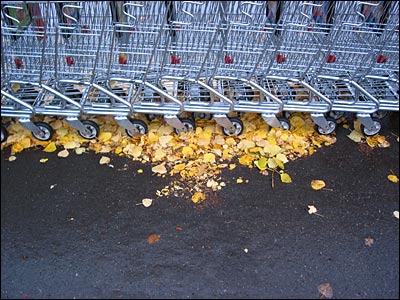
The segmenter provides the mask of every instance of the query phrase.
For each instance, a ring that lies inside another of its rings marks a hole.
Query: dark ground
[[[285,164],[286,168],[293,180],[293,184],[282,184],[275,174],[275,188],[271,188],[271,176],[261,176],[256,169],[241,167],[223,173],[227,187],[203,204],[197,206],[189,201],[173,197],[156,199],[149,209],[137,204],[144,198],[154,198],[156,190],[164,187],[169,181],[151,174],[151,167],[133,163],[128,158],[112,157],[113,169],[99,164],[100,154],[71,155],[65,159],[58,158],[56,153],[45,153],[40,150],[28,150],[17,155],[17,160],[8,162],[9,148],[1,152],[1,298],[307,298],[316,299],[320,297],[317,287],[323,283],[329,283],[333,289],[333,298],[399,299],[399,220],[393,216],[393,211],[399,210],[399,184],[390,182],[387,178],[391,171],[399,177],[399,144],[391,133],[399,135],[398,113],[385,122],[383,133],[391,144],[390,148],[379,148],[369,152],[345,136],[350,132],[340,127],[337,131],[338,143],[322,149],[310,157]],[[323,179],[329,189],[316,191],[309,186],[312,179]],[[147,237],[152,234],[161,234],[160,240],[154,244],[148,244]],[[307,214],[308,205],[314,205],[322,216]],[[235,179],[240,176],[250,183],[237,184]],[[126,171],[118,171],[126,162],[131,167]],[[374,243],[368,247],[365,243],[365,238],[371,238]],[[44,164],[38,163],[44,156],[50,160]],[[144,174],[136,174],[139,168],[144,170]]]

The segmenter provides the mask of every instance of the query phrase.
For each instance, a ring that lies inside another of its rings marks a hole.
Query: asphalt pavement
[[[157,198],[154,193],[169,183],[169,179],[152,175],[151,166],[133,162],[128,158],[112,156],[113,168],[99,164],[100,154],[71,155],[65,159],[58,158],[56,153],[45,153],[49,159],[44,165],[38,162],[45,154],[40,150],[26,150],[18,154],[15,161],[8,161],[10,148],[1,151],[1,299],[66,298],[276,298],[315,299],[329,297],[336,299],[399,299],[399,220],[392,215],[399,207],[399,183],[390,182],[386,177],[391,174],[399,175],[399,144],[395,137],[399,135],[398,113],[385,121],[382,133],[392,145],[387,148],[365,148],[346,137],[349,131],[341,127],[337,129],[337,143],[320,149],[310,157],[288,163],[284,166],[294,182],[288,184],[282,183],[276,176],[272,187],[272,176],[262,176],[257,169],[249,169],[243,166],[221,173],[227,186],[221,191],[210,195],[209,199],[200,204],[176,197]],[[309,186],[312,179],[325,180],[326,189],[316,191]],[[330,286],[333,294],[323,296],[317,288],[324,283]],[[143,198],[156,198],[151,207],[138,205]],[[309,204],[317,208],[317,214],[308,214]],[[240,184],[235,183],[238,176],[249,182]],[[150,244],[148,237],[157,237]]]

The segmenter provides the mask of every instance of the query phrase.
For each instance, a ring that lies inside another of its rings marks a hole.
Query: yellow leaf
[[[249,166],[253,164],[254,158],[254,156],[247,154],[244,155],[239,158],[239,163],[243,165]]]
[[[166,148],[168,143],[173,139],[173,137],[169,135],[165,135],[160,137],[159,138],[159,143],[162,147]]]
[[[389,175],[388,174],[388,179],[392,182],[396,183],[400,181],[399,180],[397,176],[395,175],[391,175],[393,174]]]
[[[236,182],[239,184],[243,183],[243,179],[241,178],[237,178]]]
[[[280,174],[281,181],[284,183],[291,183],[292,181],[291,176],[290,178],[289,174],[285,173],[281,173],[283,174]]]
[[[105,156],[102,156],[99,162],[100,165],[107,164],[111,163],[110,162],[110,158]]]
[[[48,158],[43,158],[39,160],[41,164],[42,163],[46,163],[48,160]]]
[[[43,151],[46,152],[53,152],[57,150],[55,149],[57,149],[55,144],[54,142],[50,142],[44,149]]]
[[[277,166],[279,166],[279,168],[283,170],[284,169],[284,165],[282,161],[275,157],[271,158],[273,159]]]
[[[349,127],[349,125],[347,124],[343,124],[342,126],[343,128],[348,129]]]
[[[69,156],[69,154],[68,150],[65,149],[61,151],[57,154],[58,157],[65,158]]]
[[[62,127],[58,129],[57,128],[56,132],[58,136],[63,137],[67,135],[68,134],[68,130],[64,127]]]
[[[80,155],[86,151],[86,148],[82,147],[77,148],[75,149],[75,153],[78,155]]]
[[[112,133],[110,132],[101,132],[98,137],[98,140],[104,142],[110,140],[112,136]]]
[[[16,156],[13,155],[8,158],[8,159],[10,162],[16,160]]]
[[[31,145],[31,139],[29,138],[26,138],[22,139],[19,143],[26,149],[30,147]]]
[[[154,155],[154,159],[157,161],[159,161],[165,157],[166,156],[166,152],[162,149],[161,148],[157,149]]]
[[[147,239],[147,242],[150,244],[154,244],[159,241],[159,240],[161,236],[160,234],[154,234],[150,235]]]
[[[281,153],[278,153],[276,156],[276,158],[280,160],[281,162],[285,164],[286,162],[287,164],[288,160],[285,154]]]
[[[359,131],[354,130],[348,135],[347,135],[350,139],[357,143],[360,142],[361,142],[363,136],[358,132]]]
[[[142,169],[138,169],[137,171],[139,174],[143,173],[143,170]]]
[[[16,143],[12,145],[11,150],[12,153],[17,153],[23,151],[24,147],[19,143]]]
[[[68,142],[64,145],[65,150],[66,149],[71,149],[78,148],[80,145],[80,143],[74,141],[70,141]]]
[[[229,164],[229,169],[232,170],[236,168],[236,164]]]
[[[154,173],[163,174],[167,173],[167,170],[165,166],[165,162],[163,163],[153,167],[152,170]]]
[[[196,192],[192,197],[191,199],[193,203],[197,203],[206,199],[205,195],[204,194],[200,192]]]
[[[264,152],[267,154],[269,154],[269,157],[272,157],[278,154],[282,149],[278,145],[274,145],[269,143],[270,144],[267,144],[264,148]]]
[[[188,146],[185,146],[184,148],[183,146],[182,153],[185,157],[190,157],[194,155],[194,152],[192,148]]]
[[[179,172],[180,171],[184,170],[186,166],[184,163],[180,163],[182,164],[178,164],[174,166],[174,170]]]
[[[211,153],[208,153],[204,155],[204,161],[208,163],[215,163],[216,159],[215,161],[215,155]]]
[[[322,180],[312,180],[311,183],[311,187],[315,190],[319,190],[325,187],[325,182]]]

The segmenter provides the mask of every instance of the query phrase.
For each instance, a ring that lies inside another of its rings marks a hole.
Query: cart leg
[[[179,131],[180,132],[186,132],[187,130],[187,129],[184,125],[176,115],[165,115],[164,118],[167,124],[173,127]]]
[[[281,125],[278,119],[275,114],[269,114],[263,113],[265,114],[261,114],[262,117],[267,124],[274,128],[278,128],[282,126]]]
[[[214,114],[213,117],[218,124],[226,129],[230,132],[234,132],[236,129],[232,122],[230,120],[227,116],[226,114]]]

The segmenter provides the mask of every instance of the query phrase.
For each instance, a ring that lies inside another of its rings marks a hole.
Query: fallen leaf
[[[143,206],[148,207],[152,205],[153,200],[149,198],[146,198],[142,199],[142,202]]]
[[[139,174],[143,173],[143,170],[142,169],[138,169],[137,171]]]
[[[41,164],[42,163],[46,163],[48,160],[48,158],[43,158],[39,160]]]
[[[398,220],[399,218],[399,211],[395,211],[393,212],[394,218],[395,216]]]
[[[311,187],[315,190],[319,190],[325,187],[325,182],[322,180],[312,180],[311,183]]]
[[[317,212],[317,211],[316,207],[312,205],[308,205],[308,209],[309,207],[308,212],[309,214],[313,214]]]
[[[80,148],[76,148],[75,151],[76,154],[79,155],[83,154],[86,150],[86,148],[82,147],[78,147]]]
[[[374,242],[374,239],[370,237],[368,237],[364,239],[364,244],[369,247],[371,247]]]
[[[397,176],[392,174],[390,175],[387,176],[387,177],[390,181],[395,183],[399,182],[399,180]]]
[[[112,136],[112,133],[110,132],[100,132],[99,137],[98,135],[98,140],[104,142],[110,140]]]
[[[55,149],[57,149],[55,144],[54,142],[50,142],[43,150],[45,152],[53,152],[57,150]]]
[[[249,249],[248,251],[248,248],[244,248],[244,252],[247,253],[248,253]]]
[[[333,296],[333,290],[330,284],[328,283],[323,283],[318,286],[318,290],[321,295],[328,299],[332,298]]]
[[[159,240],[161,236],[160,234],[153,234],[149,236],[148,235],[147,241],[149,244],[153,244],[159,241]]]
[[[69,154],[68,150],[65,149],[61,151],[57,154],[58,157],[65,158],[69,156]]]
[[[280,174],[281,181],[284,183],[291,183],[292,181],[291,176],[290,178],[289,174],[285,173],[281,173],[283,174]]]
[[[154,173],[163,174],[167,173],[167,170],[165,166],[165,162],[163,163],[162,163],[158,165],[153,167],[152,170]]]
[[[52,189],[58,184],[54,184],[50,186],[50,189]]]
[[[358,131],[354,130],[348,135],[347,135],[350,139],[357,143],[361,142],[363,136],[358,132]]]
[[[178,231],[182,231],[184,229],[180,227],[179,227],[174,228]]]
[[[107,164],[111,163],[110,162],[110,158],[105,156],[102,156],[99,162],[100,165]]]
[[[196,192],[192,197],[192,199],[191,197],[193,203],[197,203],[206,199],[205,195],[204,194],[200,192]]]
[[[16,156],[13,155],[8,158],[8,159],[10,162],[16,160]]]

